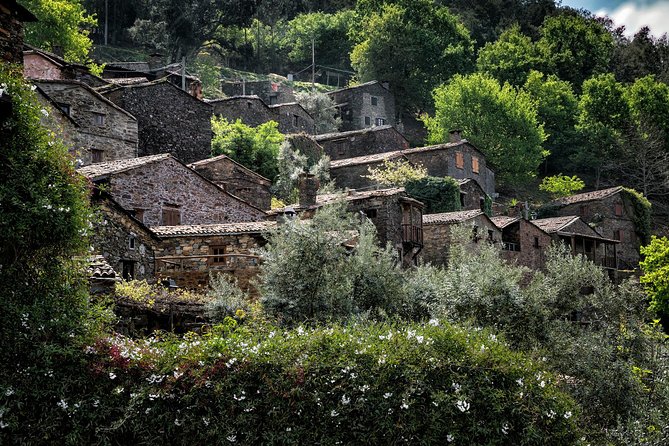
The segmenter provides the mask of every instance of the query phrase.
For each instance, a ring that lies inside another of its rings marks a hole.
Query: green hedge
[[[49,389],[14,389],[10,397],[3,392],[4,429],[0,430],[0,442],[98,444],[152,444],[159,441],[175,444],[442,444],[493,445],[559,445],[578,443],[577,405],[556,387],[556,378],[518,353],[512,352],[487,331],[465,330],[434,320],[424,324],[365,324],[319,328],[299,328],[288,331],[256,322],[239,326],[230,318],[225,323],[202,337],[131,340],[119,337],[104,339],[84,351],[88,359],[67,375],[66,367],[58,368],[62,376],[37,378],[41,382],[51,381]]]

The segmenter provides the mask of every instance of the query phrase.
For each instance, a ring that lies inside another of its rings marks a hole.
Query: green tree
[[[494,42],[488,43],[478,51],[477,70],[490,75],[502,83],[507,82],[515,86],[522,86],[526,81],[531,70],[541,70],[544,61],[534,42],[527,36],[522,33],[518,25],[514,25],[500,35],[499,39]]]
[[[546,159],[546,170],[551,171],[558,168],[563,168],[571,163],[570,158],[582,143],[580,134],[575,128],[578,117],[578,100],[569,82],[560,80],[554,75],[546,76],[538,71],[531,71],[523,88],[536,101],[539,120],[543,123],[545,132],[547,137],[543,147],[551,153]]]
[[[290,203],[294,203],[298,201],[298,192],[297,188],[300,174],[307,173],[314,174],[322,186],[326,185],[330,179],[329,170],[330,158],[326,155],[321,153],[318,157],[313,154],[310,156],[301,152],[299,147],[301,135],[293,135],[282,142],[280,147],[277,159],[278,174],[273,186],[273,193],[281,200]]]
[[[538,47],[549,66],[548,72],[557,75],[559,79],[571,82],[575,88],[579,89],[582,83],[592,76],[608,72],[614,48],[614,42],[613,38],[606,28],[593,18],[587,18],[575,13],[564,13],[559,15],[546,18],[541,28],[541,37],[537,43]]]
[[[419,180],[427,177],[427,169],[421,165],[412,165],[409,161],[402,159],[394,161],[384,160],[383,165],[376,168],[368,168],[369,174],[365,177],[385,186],[404,187],[408,182]]]
[[[254,128],[243,124],[239,119],[233,123],[228,122],[225,118],[212,117],[212,128],[214,135],[212,141],[212,156],[223,154],[228,155],[234,160],[271,180],[275,178],[278,172],[277,165],[277,156],[284,137],[278,130],[278,123],[270,121]]]
[[[669,313],[669,239],[665,237],[660,238],[653,235],[649,245],[641,247],[641,253],[644,257],[640,264],[643,274],[639,280],[644,286],[650,298],[650,307],[653,311],[665,313]]]
[[[389,82],[400,110],[424,110],[430,102],[430,94],[433,88],[456,73],[468,71],[473,56],[473,43],[466,28],[444,6],[438,6],[431,0],[423,0],[411,1],[405,0],[394,4],[384,4],[364,19],[362,24],[357,29],[359,42],[354,48],[351,54],[351,61],[360,81],[381,80]]]
[[[448,140],[448,132],[453,129],[461,129],[468,139],[485,153],[489,162],[496,170],[499,180],[506,185],[519,184],[535,176],[538,167],[548,152],[541,146],[546,138],[543,127],[539,121],[536,103],[527,92],[515,89],[508,84],[500,85],[498,81],[487,75],[477,73],[467,76],[457,75],[447,84],[436,89],[434,95],[436,112],[434,117],[427,117],[426,122],[429,134],[428,140],[432,143],[441,143]]]
[[[576,176],[568,176],[560,174],[544,178],[538,188],[551,194],[553,198],[565,197],[573,194],[583,189],[586,184]]]
[[[95,17],[88,14],[80,0],[24,0],[23,4],[37,17],[38,21],[26,24],[25,31],[25,39],[27,43],[49,51],[62,50],[65,59],[71,62],[86,63],[90,62],[89,55],[93,44],[89,36],[90,30],[98,24]]]
[[[459,183],[454,179],[450,177],[435,177],[427,176],[422,178],[410,180],[405,185],[406,192],[412,197],[424,203],[425,207],[424,212],[425,214],[457,211],[461,209],[460,194],[460,190]]]
[[[342,123],[341,118],[335,116],[336,110],[336,106],[331,97],[324,93],[320,92],[297,92],[296,97],[297,101],[314,119],[315,130],[316,134],[322,134],[326,133],[337,132]]]

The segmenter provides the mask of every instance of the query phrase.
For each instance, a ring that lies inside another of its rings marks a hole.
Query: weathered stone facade
[[[208,158],[211,152],[212,131],[211,126],[212,106],[194,97],[165,80],[160,80],[144,84],[116,85],[99,89],[100,93],[120,107],[137,117],[139,134],[139,156],[163,153],[170,153],[183,162],[188,163]]]
[[[460,195],[462,210],[480,210],[485,211],[485,202],[487,195],[475,179],[462,179],[458,181],[460,189]]]
[[[24,23],[36,21],[35,16],[14,0],[0,0],[0,60],[7,63],[21,64],[23,60]]]
[[[228,122],[235,122],[238,118],[243,123],[252,127],[256,127],[272,120],[276,121],[277,119],[274,112],[257,96],[237,96],[223,99],[207,101],[212,107],[214,115],[225,118]]]
[[[79,169],[79,172],[97,184],[104,184],[110,195],[127,210],[134,210],[137,218],[149,227],[168,225],[192,225],[256,221],[263,220],[266,214],[261,210],[242,200],[233,196],[168,154],[164,154],[126,160],[122,160],[95,164]]]
[[[529,221],[518,217],[496,216],[491,219],[502,232],[501,240],[503,241],[501,255],[507,262],[527,267],[534,270],[540,270],[544,268],[545,264],[545,250],[552,242],[551,236]]]
[[[76,149],[78,137],[78,124],[73,120],[71,116],[65,113],[59,105],[38,86],[36,86],[37,97],[40,104],[46,112],[41,114],[40,119],[41,124],[52,131],[66,146],[70,154],[76,159],[78,152]]]
[[[153,281],[155,274],[154,248],[161,242],[152,232],[106,193],[97,191],[93,198],[93,205],[98,217],[94,225],[91,243],[95,253],[103,256],[107,263],[126,280],[133,279]]]
[[[388,125],[395,126],[396,120],[395,99],[392,93],[378,81],[373,81],[335,91],[328,94],[338,106],[338,113],[342,121],[341,131],[348,131],[368,128],[374,126]]]
[[[208,285],[210,274],[224,273],[234,276],[241,288],[253,292],[251,281],[259,272],[259,259],[256,250],[266,244],[264,234],[276,226],[276,222],[257,222],[253,223],[245,223],[214,225],[167,227],[157,227],[152,229],[161,237],[162,242],[157,254],[157,273],[160,278],[170,278],[175,280],[178,287],[195,288]]]
[[[621,187],[615,187],[607,189],[579,194],[557,200],[546,206],[554,210],[555,214],[562,216],[576,215],[595,228],[602,237],[619,241],[618,250],[618,269],[633,269],[638,267],[640,256],[639,251],[641,243],[634,220],[634,206]]]
[[[436,214],[427,214],[423,216],[423,234],[424,246],[421,254],[423,263],[435,265],[448,265],[451,241],[451,229],[456,225],[465,225],[472,228],[471,249],[475,249],[478,243],[499,243],[502,238],[501,232],[486,214],[479,210],[470,210]]]
[[[278,123],[280,132],[284,134],[304,133],[313,134],[315,130],[314,121],[313,117],[298,103],[294,102],[290,103],[285,103],[268,106],[274,114],[274,118]]]
[[[200,161],[189,165],[193,169],[209,180],[216,184],[231,194],[244,200],[261,209],[266,210],[271,209],[271,192],[270,194],[271,181],[238,163],[225,155],[221,155],[216,157]]]
[[[96,162],[111,161],[121,159],[138,157],[138,125],[135,117],[108,100],[87,85],[77,81],[57,80],[49,81],[38,81],[37,85],[70,117],[78,124],[76,130],[72,135],[71,142],[73,154],[79,160],[81,165],[88,165]]]
[[[270,105],[285,103],[295,102],[296,98],[293,89],[288,85],[277,80],[265,80],[263,81],[250,81],[246,82],[240,81],[223,81],[221,84],[221,90],[228,96],[257,96],[267,104]]]
[[[330,162],[330,175],[332,179],[339,188],[346,189],[361,189],[376,187],[376,182],[368,178],[369,173],[369,169],[375,169],[383,166],[384,161],[395,161],[401,159],[408,160],[401,151],[397,151],[352,158],[342,159]]]
[[[24,45],[23,57],[24,67],[24,77],[35,80],[76,80],[95,88],[103,86],[108,83],[101,78],[94,75],[90,72],[89,68],[82,64],[67,62],[61,57],[53,53],[33,47],[29,45]]]
[[[331,160],[337,160],[349,158],[353,158],[375,154],[409,149],[409,142],[393,126],[378,126],[366,129],[338,133],[334,133],[318,135],[313,138],[321,145]]]

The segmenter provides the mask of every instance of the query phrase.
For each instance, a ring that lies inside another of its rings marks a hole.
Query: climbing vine
[[[633,212],[632,219],[635,226],[635,229],[641,240],[641,245],[646,245],[649,243],[651,235],[651,203],[640,193],[633,189],[623,187],[622,192],[623,197],[628,198],[633,207]]]

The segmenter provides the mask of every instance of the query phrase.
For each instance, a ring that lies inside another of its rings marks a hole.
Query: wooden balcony
[[[402,224],[402,242],[416,246],[423,246],[423,231],[422,227],[410,224]]]

